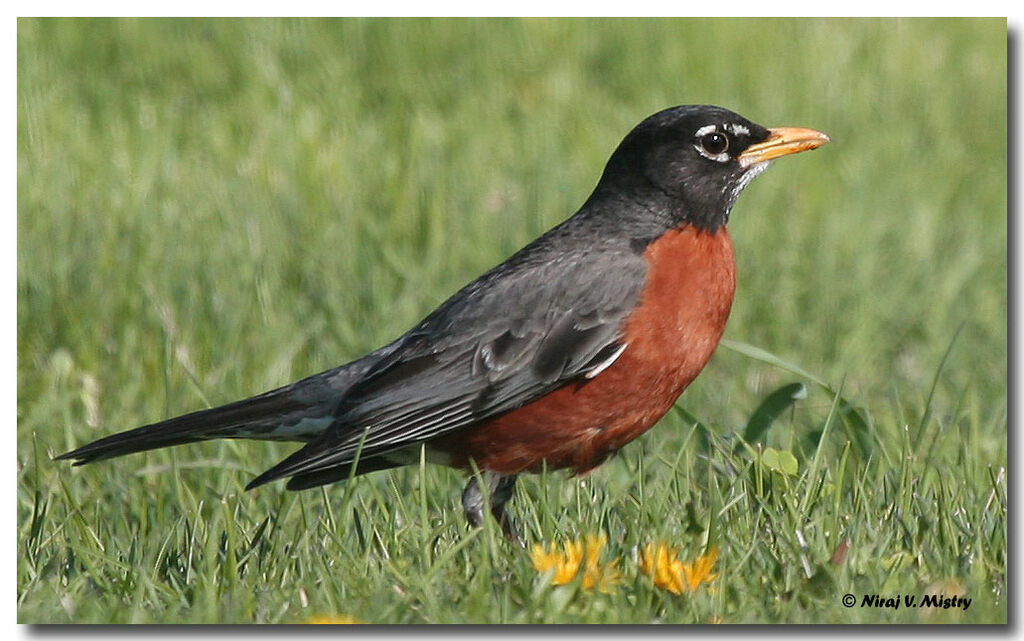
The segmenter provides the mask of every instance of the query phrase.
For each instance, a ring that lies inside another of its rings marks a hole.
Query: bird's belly
[[[627,346],[618,359],[593,379],[575,381],[527,405],[430,444],[430,448],[446,454],[453,466],[468,467],[471,458],[480,469],[506,474],[539,470],[545,462],[549,469],[572,468],[577,474],[592,469],[621,447],[653,426],[671,407],[681,393],[708,362],[722,334],[731,306],[735,285],[735,272],[731,242],[724,228],[713,234],[688,227],[668,232],[648,246],[644,254],[649,266],[640,306],[626,320],[623,336]]]

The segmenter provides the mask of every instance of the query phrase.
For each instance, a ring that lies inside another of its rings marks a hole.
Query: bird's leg
[[[481,475],[487,488],[488,498],[491,513],[501,526],[507,538],[520,546],[525,545],[522,537],[504,507],[513,495],[517,476],[513,475],[504,476],[484,471]],[[466,517],[470,524],[475,527],[483,526],[485,500],[479,484],[477,475],[472,475],[462,495],[462,501]]]
[[[505,509],[506,505],[513,496],[517,475],[497,476],[496,481],[491,491],[490,501],[492,516],[497,520],[508,539],[521,547],[525,547],[525,543],[510,515]]]

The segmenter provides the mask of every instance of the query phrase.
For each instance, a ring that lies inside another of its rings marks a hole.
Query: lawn
[[[17,433],[18,620],[22,622],[281,623],[351,619],[367,623],[770,623],[1006,622],[1007,611],[1007,206],[1006,22],[991,20],[22,20],[18,20]],[[292,444],[212,441],[75,468],[50,457],[112,432],[261,392],[348,361],[398,336],[459,287],[575,211],[592,189],[610,152],[632,126],[660,108],[683,103],[721,104],[765,125],[813,126],[832,135],[831,145],[780,162],[746,190],[731,215],[739,283],[725,343],[668,417],[592,474],[578,480],[558,471],[522,478],[512,506],[529,548],[510,546],[495,526],[468,531],[458,501],[466,475],[429,464],[373,474],[323,489],[292,494],[276,483],[245,493],[246,482],[294,449]],[[677,591],[644,571],[657,544],[666,545],[665,570],[706,557],[705,580]],[[539,572],[534,561],[590,540],[582,571]],[[969,608],[918,607],[925,595],[970,598]],[[902,607],[872,607],[876,595]]]

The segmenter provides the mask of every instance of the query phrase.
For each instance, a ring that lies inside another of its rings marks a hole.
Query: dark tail
[[[61,460],[75,460],[75,466],[133,453],[210,439],[229,438],[309,442],[321,435],[333,422],[335,410],[350,388],[372,367],[396,348],[396,341],[346,365],[314,375],[284,387],[250,398],[170,419],[103,438],[56,457]],[[351,465],[295,478],[288,488],[301,489],[347,478]],[[397,465],[384,459],[368,459],[360,462],[356,474]]]
[[[302,420],[306,418],[308,426],[320,425],[314,418],[315,409],[296,398],[289,388],[281,388],[261,395],[222,406],[199,411],[109,436],[98,440],[61,455],[57,459],[74,461],[78,465],[149,450],[215,438],[249,438],[271,440],[310,440],[319,430],[303,433]]]

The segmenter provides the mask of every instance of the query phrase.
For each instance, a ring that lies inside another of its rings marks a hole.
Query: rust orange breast
[[[471,457],[481,469],[506,474],[539,470],[545,460],[549,469],[572,468],[578,474],[592,469],[621,447],[653,426],[671,407],[681,393],[708,362],[724,330],[735,290],[735,268],[731,241],[724,227],[714,234],[687,226],[670,231],[649,245],[644,254],[649,266],[640,304],[626,321],[624,340],[627,346],[619,358],[594,379],[567,385],[530,404],[431,444],[432,448],[448,455],[453,466],[466,467]]]

